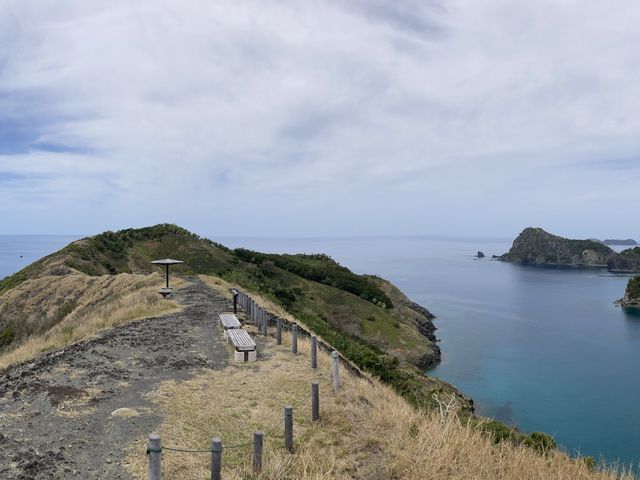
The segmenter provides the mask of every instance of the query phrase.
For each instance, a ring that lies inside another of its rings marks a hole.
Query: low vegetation
[[[223,453],[223,479],[400,479],[413,480],[432,479],[487,480],[515,478],[577,480],[633,478],[609,469],[595,470],[591,459],[572,459],[541,442],[538,451],[506,442],[497,444],[481,430],[455,414],[447,396],[440,397],[438,407],[429,411],[415,408],[392,389],[377,381],[370,382],[356,378],[342,370],[342,389],[335,398],[332,392],[329,356],[321,352],[319,356],[319,369],[315,372],[309,368],[308,345],[304,340],[299,343],[300,356],[292,356],[287,346],[277,346],[269,339],[257,364],[233,364],[223,370],[206,370],[192,379],[182,382],[171,381],[163,384],[149,397],[156,405],[164,420],[159,429],[164,446],[191,449],[208,449],[213,436],[219,436],[226,447]],[[163,476],[174,479],[208,478],[209,456],[205,453],[187,453],[164,451],[162,460]],[[146,479],[146,438],[141,438],[129,445],[127,468],[134,478]],[[287,403],[294,406],[295,452],[289,455],[283,448],[282,424],[283,408]],[[251,440],[254,431],[265,431],[264,465],[260,475],[251,471]],[[309,390],[311,381],[320,382],[321,402],[321,421],[312,423],[310,417]]]
[[[33,288],[38,281],[55,283],[57,291],[65,293],[59,303],[45,302],[56,307],[42,316],[30,315],[26,311],[15,315],[0,314],[0,328],[11,326],[18,329],[13,344],[18,344],[30,335],[41,334],[63,320],[73,304],[73,292],[82,291],[85,283],[107,281],[112,275],[150,273],[155,268],[149,262],[156,258],[174,257],[186,262],[171,269],[178,274],[200,274],[213,275],[268,298],[324,336],[360,367],[384,379],[417,404],[431,402],[430,391],[453,388],[435,379],[426,379],[418,367],[432,364],[440,357],[437,344],[419,332],[418,323],[430,320],[421,310],[413,308],[404,295],[380,279],[354,274],[325,255],[283,255],[263,254],[242,249],[232,250],[173,225],[164,224],[145,228],[108,232],[74,242],[61,250],[38,261],[0,283],[0,300],[3,305],[15,305],[12,294]],[[103,289],[111,294],[120,290],[102,284]]]
[[[627,293],[630,298],[635,299],[640,299],[640,276],[636,276],[629,280],[627,288]]]
[[[3,295],[0,305],[0,317],[6,322],[0,335],[0,371],[13,364],[28,360],[42,352],[63,347],[81,339],[89,337],[102,329],[109,328],[131,320],[158,315],[177,309],[178,305],[171,301],[163,301],[156,291],[163,281],[161,275],[141,276],[123,274],[115,276],[88,277],[83,275],[70,275],[63,277],[43,277],[28,281]]]

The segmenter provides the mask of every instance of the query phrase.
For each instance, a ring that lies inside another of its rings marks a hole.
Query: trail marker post
[[[234,289],[231,290],[233,297],[233,313],[235,314],[237,313],[238,301],[238,291]]]

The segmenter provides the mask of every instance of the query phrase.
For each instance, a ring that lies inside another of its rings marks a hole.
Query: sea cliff
[[[640,308],[640,276],[637,276],[630,279],[628,283],[626,288],[624,297],[620,301],[620,305],[627,308]]]

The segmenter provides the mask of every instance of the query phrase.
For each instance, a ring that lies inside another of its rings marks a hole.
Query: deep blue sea
[[[210,237],[230,247],[244,247],[262,251],[297,253],[326,253],[355,272],[377,274],[391,280],[414,300],[431,310],[438,317],[436,324],[443,354],[443,362],[429,373],[452,383],[475,400],[478,413],[512,423],[526,431],[546,431],[570,452],[637,464],[640,460],[640,348],[640,315],[624,311],[612,303],[623,295],[628,278],[597,270],[548,269],[519,266],[490,260],[490,255],[507,252],[511,240],[436,238],[347,238],[300,239],[227,238]],[[34,260],[63,246],[76,237],[0,237],[0,277],[9,274]],[[488,258],[473,259],[480,249]]]

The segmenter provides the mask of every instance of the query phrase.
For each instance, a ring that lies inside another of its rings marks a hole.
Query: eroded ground
[[[154,430],[161,422],[156,406],[144,397],[163,381],[187,379],[204,368],[224,369],[231,357],[217,330],[217,314],[230,308],[229,301],[194,278],[175,294],[176,300],[185,306],[184,311],[173,315],[137,321],[103,333],[98,338],[45,354],[32,361],[11,368],[0,375],[0,476],[3,480],[24,479],[131,479],[123,465],[125,444]]]

